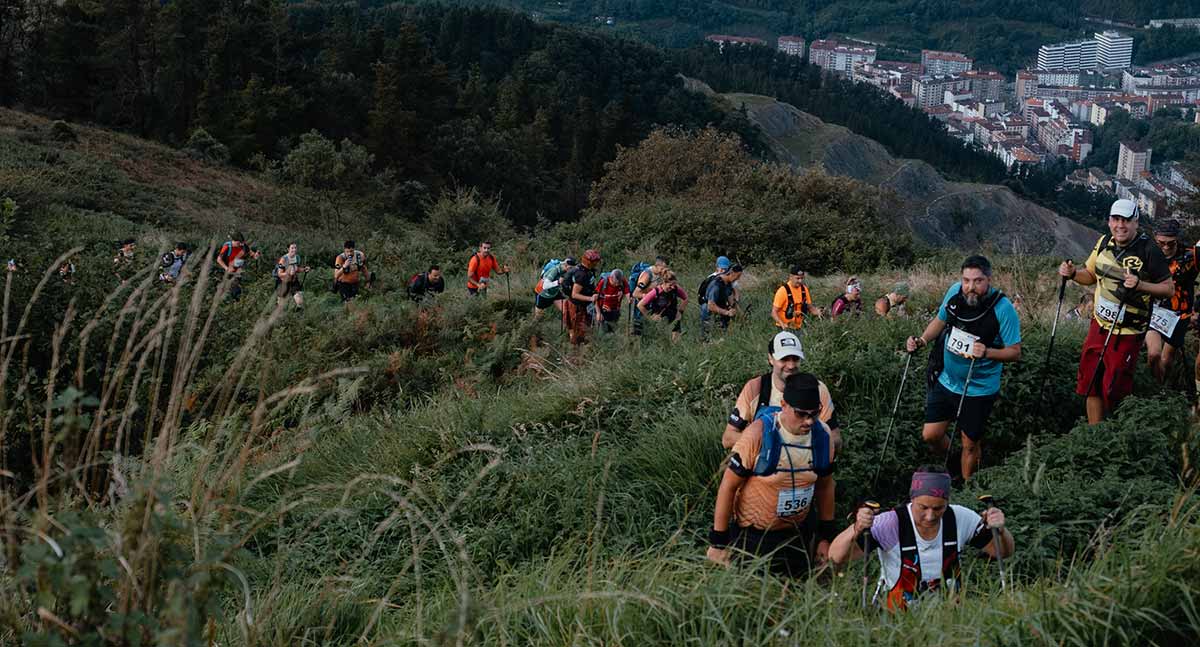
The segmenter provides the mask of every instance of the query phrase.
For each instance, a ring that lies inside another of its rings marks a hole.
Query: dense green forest
[[[460,185],[503,197],[513,221],[525,225],[573,216],[585,203],[588,188],[619,145],[633,145],[659,122],[696,127],[712,124],[738,133],[752,146],[755,136],[743,119],[686,90],[663,54],[642,44],[546,25],[506,11],[395,5],[371,9],[342,5],[286,7],[276,0],[95,3],[72,0],[58,5],[26,5],[3,29],[6,57],[0,67],[0,104],[19,104],[69,119],[91,121],[181,145],[200,127],[226,147],[234,164],[245,165],[283,158],[305,133],[315,129],[334,141],[348,138],[367,146],[380,190],[392,196],[393,210],[411,214],[444,189]]]
[[[499,196],[510,221],[522,226],[573,218],[585,204],[588,189],[620,146],[632,146],[659,123],[695,128],[711,125],[738,134],[753,152],[765,154],[755,131],[740,113],[684,88],[679,72],[697,76],[722,89],[773,94],[823,118],[879,140],[899,155],[923,159],[955,177],[995,181],[1004,174],[996,161],[960,146],[925,117],[867,89],[820,76],[815,69],[762,48],[721,54],[711,46],[672,55],[632,41],[532,20],[503,10],[375,3],[311,3],[288,5],[272,0],[216,3],[193,0],[99,4],[71,0],[57,5],[14,4],[5,13],[0,59],[0,104],[22,106],[64,118],[94,122],[182,146],[198,136],[202,148],[243,167],[274,168],[314,130],[334,142],[345,139],[365,147],[368,157],[354,191],[378,193],[377,208],[414,219],[445,191],[469,186],[488,196]]]

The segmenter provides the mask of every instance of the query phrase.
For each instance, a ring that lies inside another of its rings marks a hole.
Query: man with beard
[[[1152,299],[1170,299],[1175,292],[1175,285],[1167,258],[1148,236],[1138,233],[1139,210],[1136,202],[1124,198],[1113,202],[1108,221],[1110,232],[1099,239],[1083,267],[1077,267],[1068,260],[1059,266],[1059,275],[1083,285],[1095,285],[1094,316],[1084,343],[1076,379],[1076,393],[1084,397],[1089,424],[1098,424],[1121,400],[1132,392],[1134,372],[1145,334],[1150,326]]]
[[[805,359],[800,340],[793,332],[781,331],[772,338],[768,346],[768,360],[771,370],[764,374],[753,377],[743,386],[722,435],[722,444],[727,449],[732,449],[751,422],[767,407],[779,407],[782,400],[785,381],[791,376],[799,373],[799,362]],[[828,387],[818,380],[819,409],[818,418],[828,429],[835,450],[840,451],[841,445],[840,425],[835,414],[835,408]]]
[[[933,454],[940,456],[948,453],[952,441],[946,434],[949,423],[956,420],[963,442],[961,465],[963,479],[970,478],[980,464],[982,455],[980,442],[999,390],[1003,363],[1019,361],[1021,354],[1020,319],[1010,300],[990,284],[992,269],[987,258],[977,255],[966,258],[962,266],[961,282],[952,285],[946,294],[937,315],[919,337],[908,337],[906,349],[911,353],[937,339],[939,345],[931,352],[927,377],[928,386],[923,437]]]

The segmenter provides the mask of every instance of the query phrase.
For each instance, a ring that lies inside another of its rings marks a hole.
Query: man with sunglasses
[[[818,380],[809,373],[799,373],[786,378],[781,405],[760,412],[736,442],[718,490],[707,558],[725,566],[730,562],[730,548],[737,548],[758,556],[771,555],[771,571],[790,576],[805,575],[814,563],[826,561],[830,542],[839,531],[833,519],[835,492],[832,476],[835,451],[828,429],[818,418],[821,405]],[[814,537],[805,522],[814,509],[819,519]]]
[[[1195,249],[1179,245],[1180,223],[1171,219],[1163,219],[1156,223],[1154,234],[1155,242],[1166,258],[1174,283],[1174,292],[1170,298],[1162,299],[1152,307],[1150,325],[1145,338],[1148,364],[1160,384],[1165,383],[1167,373],[1177,353],[1183,351],[1185,336],[1192,317],[1194,289],[1200,268],[1197,264]]]

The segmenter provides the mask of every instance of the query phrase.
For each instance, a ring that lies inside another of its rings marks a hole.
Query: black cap
[[[815,410],[820,408],[819,382],[815,376],[809,373],[798,373],[786,379],[783,394],[783,401],[794,408],[804,410]]]
[[[1177,237],[1181,231],[1180,223],[1174,219],[1162,219],[1155,223],[1154,234],[1175,237]]]
[[[246,239],[245,235],[241,232],[235,232],[232,237],[232,241],[233,240],[237,242],[241,242],[245,243]]]
[[[802,266],[798,264],[791,266],[790,271],[790,275],[804,275],[806,274]]]
[[[573,257],[566,257],[563,262],[569,266],[575,266],[578,264],[577,260]]]

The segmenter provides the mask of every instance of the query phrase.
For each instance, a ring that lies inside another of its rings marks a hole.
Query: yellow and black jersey
[[[1121,289],[1126,269],[1136,275],[1141,281],[1149,283],[1160,283],[1170,278],[1171,272],[1167,260],[1158,247],[1148,236],[1141,234],[1123,248],[1109,235],[1103,236],[1097,243],[1086,262],[1086,268],[1097,277],[1094,309],[1096,321],[1106,330],[1116,325],[1112,332],[1119,335],[1144,333],[1148,328],[1151,303],[1151,296],[1147,293]]]

